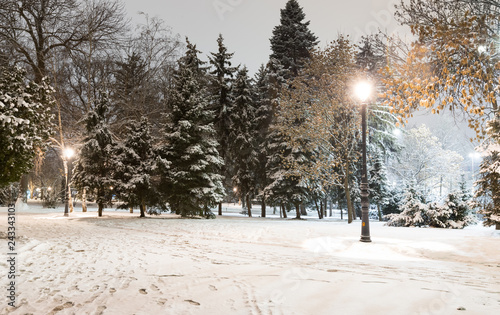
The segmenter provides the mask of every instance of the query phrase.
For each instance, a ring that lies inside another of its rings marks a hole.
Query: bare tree
[[[115,60],[114,75],[113,100],[116,107],[111,111],[114,118],[113,129],[120,131],[124,130],[123,126],[132,120],[138,121],[143,117],[147,117],[155,129],[163,113],[167,110],[165,106],[169,97],[168,90],[171,84],[172,75],[176,65],[176,61],[180,55],[182,47],[178,34],[174,34],[164,21],[156,17],[150,18],[146,13],[140,13],[145,17],[145,22],[138,25],[135,32],[129,39],[125,45],[124,50],[120,55],[120,60]]]
[[[54,56],[56,51],[62,49],[73,50],[81,48],[83,44],[106,39],[111,37],[122,29],[124,17],[123,5],[117,1],[97,0],[90,3],[87,1],[85,6],[77,0],[22,0],[18,1],[6,0],[0,0],[0,37],[12,46],[18,55],[19,59],[31,68],[36,82],[40,82],[44,76],[49,74],[48,63],[49,59]]]

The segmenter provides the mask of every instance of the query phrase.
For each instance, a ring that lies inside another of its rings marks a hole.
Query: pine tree
[[[22,175],[27,173],[34,165],[35,156],[42,153],[47,147],[49,138],[52,134],[53,126],[50,111],[54,105],[53,90],[44,80],[39,85],[31,81],[26,84],[26,72],[18,68],[0,68],[0,184],[0,188],[20,179]]]
[[[471,196],[465,187],[465,183],[461,182],[460,185],[460,190],[450,193],[446,198],[443,205],[437,206],[434,203],[429,206],[429,210],[426,212],[429,219],[429,225],[435,227],[461,229],[469,225],[476,223],[476,218],[474,214],[472,214],[471,203]]]
[[[255,113],[255,123],[257,127],[256,144],[258,152],[258,162],[255,169],[256,177],[256,189],[259,190],[259,195],[261,199],[261,217],[266,217],[266,200],[264,192],[263,194],[264,189],[269,183],[266,173],[266,168],[268,153],[266,148],[267,148],[269,136],[269,127],[273,119],[275,111],[273,109],[271,102],[269,90],[270,86],[270,73],[266,67],[262,65],[257,73],[255,77],[254,93]]]
[[[215,127],[219,141],[220,147],[220,155],[224,158],[229,147],[228,139],[231,123],[230,119],[232,103],[231,94],[231,90],[237,68],[232,66],[231,60],[234,54],[235,53],[228,53],[222,35],[220,34],[217,40],[218,46],[218,53],[211,53],[211,57],[209,57],[210,63],[214,69],[210,72],[211,77],[210,88],[213,99],[213,107],[215,114]]]
[[[289,0],[281,11],[280,25],[276,26],[273,31],[273,36],[270,40],[272,53],[270,57],[276,59],[288,73],[284,78],[288,79],[297,75],[300,69],[304,66],[305,62],[310,56],[310,52],[318,43],[317,38],[309,29],[310,21],[304,22],[305,15],[297,0]]]
[[[415,227],[421,227],[425,226],[429,224],[429,219],[427,215],[428,207],[422,194],[421,194],[412,187],[409,187],[406,192],[400,208],[401,212],[387,215],[388,220],[390,221],[386,224],[390,226]]]
[[[233,85],[234,77],[237,68],[232,66],[231,60],[234,54],[226,52],[227,50],[221,33],[217,39],[218,49],[217,53],[211,53],[209,61],[213,69],[210,73],[210,91],[212,98],[212,102],[211,107],[215,112],[214,126],[219,144],[219,154],[225,163],[221,170],[221,174],[226,178],[230,178],[230,162],[228,150],[230,145],[229,138],[232,123],[230,119],[233,101],[231,97],[231,90]],[[222,215],[222,205],[219,203],[219,215]]]
[[[231,114],[231,130],[229,138],[231,144],[230,155],[233,166],[234,175],[232,179],[234,184],[237,188],[241,198],[246,200],[246,204],[249,216],[252,217],[251,208],[251,197],[256,193],[256,168],[259,158],[256,140],[257,140],[257,126],[255,118],[255,109],[251,83],[248,75],[248,71],[245,67],[238,72],[235,82],[233,92],[234,105]]]
[[[150,133],[150,125],[144,116],[140,121],[130,125],[127,136],[123,143],[116,150],[116,155],[115,181],[116,179],[115,190],[120,200],[124,202],[123,207],[127,208],[140,207],[140,217],[145,217],[146,207],[155,204],[155,196],[153,178],[156,167],[156,155],[153,148],[153,139]]]
[[[81,191],[85,189],[88,195],[94,197],[98,205],[98,216],[102,217],[103,208],[110,203],[115,183],[113,179],[113,172],[116,166],[114,154],[116,145],[107,122],[108,108],[109,101],[107,95],[101,94],[94,109],[89,112],[84,119],[86,130],[84,140],[75,163],[73,178],[74,186]]]
[[[371,150],[370,151],[370,156],[368,168],[369,184],[369,195],[371,202],[377,205],[379,220],[382,221],[382,206],[386,201],[389,195],[387,180],[387,171],[383,159],[381,150],[374,146],[370,144]]]
[[[147,82],[147,66],[145,61],[137,53],[133,53],[127,57],[124,62],[116,62],[114,94],[114,98],[117,110],[115,114],[120,122],[118,126],[120,132],[127,130],[121,127],[131,121],[136,121],[152,113],[148,110],[147,105],[155,103],[152,91],[148,91]]]
[[[495,226],[497,230],[500,230],[500,150],[499,146],[500,142],[500,116],[497,114],[495,118],[488,122],[488,127],[487,132],[490,138],[490,142],[484,147],[483,160],[480,166],[480,173],[479,178],[475,184],[477,188],[475,195],[475,205],[481,209],[478,213],[483,215],[485,220],[483,223],[486,226]]]
[[[267,172],[267,177],[270,183],[264,190],[264,194],[270,201],[280,204],[283,208],[291,204],[295,206],[296,212],[296,219],[301,219],[300,205],[308,198],[308,188],[305,180],[297,170],[289,166],[294,165],[301,165],[308,159],[300,148],[295,148],[291,147],[285,136],[277,129],[272,128],[270,138],[267,150],[268,152],[268,158],[266,166]]]
[[[209,209],[223,200],[223,187],[220,169],[223,163],[217,149],[216,134],[212,122],[213,114],[209,109],[206,89],[203,84],[205,74],[195,45],[187,41],[187,50],[185,54],[178,62],[178,68],[174,75],[170,106],[171,112],[168,117],[168,122],[165,126],[164,136],[165,144],[160,150],[160,159],[171,162],[170,170],[162,174],[164,185],[164,192],[168,199],[169,205],[174,212],[183,216],[203,215],[208,216],[212,215]]]
[[[267,78],[268,86],[269,103],[273,114],[277,113],[280,95],[287,86],[287,80],[291,80],[298,75],[310,57],[310,52],[317,44],[317,38],[309,29],[310,21],[304,22],[305,14],[296,0],[290,0],[281,11],[280,25],[274,27],[272,39],[270,39],[272,52],[267,67],[269,73]],[[262,194],[264,198],[269,198],[282,205],[295,204],[298,219],[301,215],[300,206],[307,198],[307,186],[301,176],[286,168],[286,164],[295,164],[299,159],[301,164],[307,159],[305,153],[298,149],[294,149],[287,143],[288,139],[279,131],[274,120],[269,122],[270,131],[267,136],[267,140],[262,151],[268,153],[268,158],[266,162],[266,178],[268,182]]]

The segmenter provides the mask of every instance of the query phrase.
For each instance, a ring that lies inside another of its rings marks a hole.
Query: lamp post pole
[[[68,187],[69,187],[68,168],[68,163],[67,158],[66,156],[64,161],[65,175],[65,205],[64,216],[69,216],[69,195],[68,191],[69,191]]]
[[[368,82],[359,82],[356,87],[356,92],[357,96],[361,101],[362,130],[362,175],[360,187],[361,193],[362,221],[361,242],[371,242],[369,224],[369,202],[367,166],[367,147],[366,143],[367,129],[367,102],[370,96],[372,88]]]
[[[71,177],[71,158],[73,157],[74,153],[73,149],[69,148],[65,148],[63,154],[65,173],[65,205],[64,216],[69,216],[69,209],[70,195],[71,193],[69,185],[69,181]]]
[[[361,242],[371,242],[369,224],[369,201],[367,170],[367,147],[366,143],[367,127],[367,103],[363,102],[361,107],[362,121],[362,176],[360,188],[361,190],[362,223]]]

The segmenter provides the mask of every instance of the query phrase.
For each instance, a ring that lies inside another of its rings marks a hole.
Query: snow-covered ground
[[[17,309],[8,308],[6,297],[0,307],[0,314],[275,314],[500,314],[500,235],[494,229],[477,226],[459,230],[404,228],[387,227],[377,222],[371,222],[372,243],[359,243],[360,221],[349,225],[336,219],[318,220],[312,213],[307,220],[287,220],[276,218],[247,218],[238,214],[237,205],[226,205],[225,215],[214,220],[182,219],[170,214],[142,219],[125,211],[106,210],[103,218],[97,218],[95,211],[83,214],[79,208],[67,218],[62,215],[63,209],[43,209],[36,205],[18,212],[17,217]],[[7,215],[4,207],[0,212],[0,229],[2,252],[7,253]],[[7,259],[5,253],[0,263],[0,274],[7,293]]]

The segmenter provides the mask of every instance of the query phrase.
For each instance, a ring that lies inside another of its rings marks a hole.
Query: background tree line
[[[222,215],[221,201],[236,188],[248,215],[252,217],[252,201],[259,200],[263,217],[266,205],[278,206],[284,217],[293,207],[296,219],[306,214],[307,207],[316,209],[320,218],[325,215],[328,202],[347,207],[349,223],[359,214],[359,150],[360,128],[357,102],[352,96],[352,85],[361,78],[369,79],[380,93],[371,97],[369,109],[369,164],[371,202],[378,205],[379,218],[394,210],[394,190],[412,186],[425,192],[428,186],[436,187],[436,172],[427,167],[435,152],[419,157],[405,170],[399,154],[406,149],[409,154],[428,139],[414,139],[420,143],[401,143],[392,132],[417,110],[426,107],[436,114],[446,110],[464,114],[482,138],[487,135],[483,124],[496,117],[497,56],[493,53],[498,5],[492,1],[412,0],[399,6],[396,15],[401,23],[409,26],[418,39],[411,44],[380,34],[369,36],[357,44],[342,36],[321,50],[298,1],[290,0],[282,10],[280,24],[273,29],[270,58],[252,79],[244,66],[234,66],[222,36],[217,39],[218,50],[209,54],[207,64],[201,60],[195,44],[182,42],[161,20],[144,15],[145,22],[132,29],[120,2],[111,0],[79,1],[2,1],[1,6],[0,47],[4,69],[13,72],[13,65],[26,68],[25,78],[40,86],[46,80],[53,88],[50,93],[55,101],[44,104],[52,111],[55,134],[51,135],[52,143],[40,165],[58,160],[62,147],[80,145],[74,182],[80,193],[87,192],[99,203],[99,213],[114,193],[129,207],[140,207],[143,216],[147,207],[164,207],[183,215],[210,215],[210,209],[217,205]],[[21,173],[32,173],[22,179],[22,191],[38,174],[31,164],[20,167]],[[450,158],[440,164],[455,167],[462,161]],[[488,181],[488,174],[483,172],[483,180]],[[415,169],[421,161],[423,168]]]

